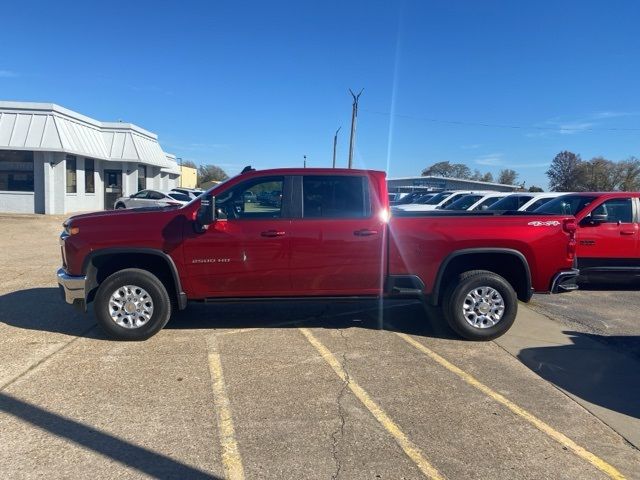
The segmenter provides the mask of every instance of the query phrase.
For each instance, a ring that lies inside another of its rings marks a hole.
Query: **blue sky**
[[[546,167],[557,152],[567,148],[587,158],[600,155],[617,161],[640,153],[640,37],[637,33],[640,5],[638,1],[394,1],[198,2],[185,0],[181,2],[14,2],[4,6],[0,43],[0,99],[53,102],[103,121],[122,119],[157,133],[164,150],[199,163],[218,163],[232,175],[249,163],[258,168],[301,165],[305,153],[311,166],[331,166],[333,132],[341,126],[337,163],[346,166],[351,107],[348,88],[365,90],[361,97],[355,167],[384,169],[392,176],[418,175],[425,166],[444,160],[466,163],[470,168],[497,173],[502,168],[515,168],[526,183],[547,186]]]

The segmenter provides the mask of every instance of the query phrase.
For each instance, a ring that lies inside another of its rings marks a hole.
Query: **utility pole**
[[[357,117],[358,105],[359,98],[363,91],[363,88],[356,96],[350,88],[349,91],[353,98],[352,112],[351,129],[349,151],[348,164],[348,168],[351,169],[353,162],[353,153],[355,141],[355,137]]]
[[[334,137],[333,148],[333,167],[335,170],[336,166],[336,156],[337,144],[337,140],[338,134],[341,129],[341,127],[339,127],[335,133]]]
[[[303,156],[304,160],[303,163],[303,167],[306,168],[307,166],[307,156],[305,155]]]
[[[182,157],[177,157],[177,160],[179,160],[180,171],[179,182],[179,186],[182,187],[183,185],[183,180],[182,161]]]

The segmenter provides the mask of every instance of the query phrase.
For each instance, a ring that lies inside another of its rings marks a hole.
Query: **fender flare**
[[[140,254],[153,255],[161,259],[166,263],[171,273],[174,282],[176,299],[180,310],[186,308],[187,298],[183,290],[177,268],[173,258],[163,251],[158,249],[141,247],[111,247],[92,251],[85,257],[82,267],[82,272],[87,278],[86,294],[98,286],[96,276],[95,266],[93,268],[93,260],[102,256],[122,254]]]
[[[504,248],[471,248],[469,249],[463,249],[452,252],[446,257],[439,267],[435,282],[430,297],[430,303],[434,306],[438,304],[438,300],[441,292],[441,285],[444,274],[450,262],[454,259],[461,256],[477,254],[500,254],[509,255],[518,259],[521,263],[526,273],[525,286],[525,290],[526,302],[530,299],[533,293],[530,268],[526,258],[520,251],[514,249]]]

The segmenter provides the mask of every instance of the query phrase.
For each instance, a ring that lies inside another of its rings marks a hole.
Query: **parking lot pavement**
[[[109,342],[95,325],[92,314],[80,315],[61,301],[52,277],[59,260],[51,218],[12,223],[0,217],[5,235],[0,240],[0,464],[5,478],[65,477],[136,478],[640,478],[640,452],[571,397],[523,364],[508,349],[535,344],[537,333],[515,328],[511,345],[493,342],[473,343],[454,339],[435,311],[426,318],[422,305],[415,302],[388,302],[382,310],[376,303],[337,303],[307,302],[242,305],[193,305],[176,316],[162,332],[144,343]],[[26,262],[26,276],[11,277],[21,270],[20,262]],[[20,251],[14,256],[5,253],[18,245]],[[515,325],[527,324],[525,316],[519,317]]]
[[[579,290],[566,295],[534,295],[530,307],[537,311],[557,320],[574,329],[603,336],[620,347],[640,356],[640,324],[637,313],[640,309],[640,282],[620,282],[613,283],[601,283],[581,284]]]

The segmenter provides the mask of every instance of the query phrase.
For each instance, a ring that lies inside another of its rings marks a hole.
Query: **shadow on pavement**
[[[614,351],[601,345],[608,342],[640,345],[640,336],[618,337],[604,337],[599,335],[577,332],[565,331],[574,344],[530,348],[524,349],[518,354],[518,358],[532,370],[543,378],[564,390],[592,404],[636,418],[640,417],[640,362],[632,357]]]
[[[443,338],[458,338],[449,328],[437,310],[427,307],[417,300],[386,300],[382,306],[378,300],[342,301],[328,300],[283,300],[279,301],[213,303],[190,303],[186,310],[175,313],[166,328],[171,329],[214,329],[310,327],[340,329],[352,327],[396,331],[416,335]],[[89,313],[84,314],[63,301],[57,288],[32,288],[0,295],[0,323],[23,329],[44,331],[107,340],[100,328],[96,328],[96,322],[90,307]]]
[[[155,478],[196,479],[215,479],[219,478],[198,469],[124,440],[71,419],[53,413],[4,393],[0,393],[0,412],[3,412],[57,436],[68,440],[82,447],[93,451]]]
[[[579,277],[578,284],[580,290],[595,291],[636,291],[640,290],[640,280],[637,276],[629,277],[631,276],[606,277],[592,275],[588,277]]]
[[[166,328],[179,329],[200,329],[277,328],[294,328],[301,327],[334,329],[361,328],[394,331],[421,336],[457,339],[437,310],[426,306],[420,300],[387,300],[382,303],[376,300],[359,300],[347,301],[325,300],[305,300],[269,301],[249,303],[234,303],[190,304],[186,310],[176,313]]]
[[[56,333],[102,339],[107,339],[98,328],[94,328],[96,323],[92,313],[85,314],[64,302],[57,288],[31,288],[0,295],[0,322],[22,329],[46,331]]]

